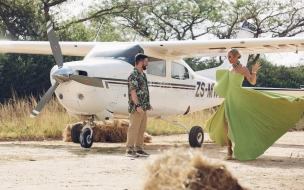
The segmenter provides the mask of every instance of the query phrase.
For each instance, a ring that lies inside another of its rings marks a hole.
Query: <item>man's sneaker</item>
[[[127,151],[126,154],[127,157],[139,157],[139,154],[138,156],[134,150],[130,150],[132,151]]]
[[[147,157],[151,155],[142,150],[138,150],[137,152],[136,150],[136,154],[141,157]]]

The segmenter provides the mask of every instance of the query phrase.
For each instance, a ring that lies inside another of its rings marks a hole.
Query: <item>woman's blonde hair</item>
[[[233,48],[228,52],[230,53],[234,56],[237,56],[239,60],[241,58],[241,54],[240,53],[237,49]]]

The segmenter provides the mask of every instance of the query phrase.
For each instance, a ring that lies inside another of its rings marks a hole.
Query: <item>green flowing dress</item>
[[[237,73],[232,73],[227,70],[218,70],[216,74],[216,80],[217,82],[214,88],[215,92],[221,97],[225,99],[215,114],[207,122],[206,127],[209,132],[210,138],[215,141],[219,146],[226,146],[226,138],[225,117],[227,120],[229,125],[228,136],[232,143],[233,152],[235,157],[240,160],[251,160],[256,158],[262,154],[277,140],[291,128],[293,127],[300,118],[304,110],[304,97],[296,97],[289,95],[285,95],[263,91],[258,91],[251,89],[242,88],[242,83],[244,79],[244,75]]]

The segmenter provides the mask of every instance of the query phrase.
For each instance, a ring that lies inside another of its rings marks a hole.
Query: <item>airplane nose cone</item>
[[[72,74],[73,74],[73,72],[71,68],[67,66],[63,66],[61,67],[54,72],[53,71],[52,77],[59,83],[61,83],[69,81],[69,75]]]

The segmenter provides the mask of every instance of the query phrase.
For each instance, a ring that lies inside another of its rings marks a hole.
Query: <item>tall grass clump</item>
[[[0,105],[0,139],[3,140],[17,139],[20,140],[43,140],[49,138],[58,139],[62,139],[62,132],[65,127],[67,123],[75,123],[77,119],[71,118],[68,114],[58,101],[53,97],[50,100],[45,106],[38,116],[34,118],[30,118],[30,114],[37,104],[37,100],[33,97],[19,98],[15,95],[11,99]]]

